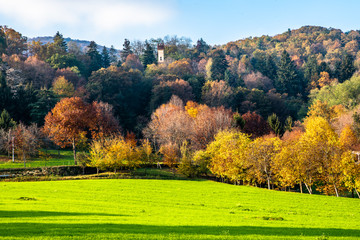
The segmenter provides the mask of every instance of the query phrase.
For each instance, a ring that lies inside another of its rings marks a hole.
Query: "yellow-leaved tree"
[[[247,174],[249,179],[255,178],[258,183],[262,183],[266,182],[269,190],[271,186],[274,182],[274,178],[275,174],[273,170],[274,170],[274,160],[276,156],[281,150],[281,140],[277,137],[269,135],[268,136],[260,137],[251,142],[247,150],[246,158],[248,163],[249,169]]]
[[[233,181],[238,182],[241,180],[245,180],[245,173],[247,166],[245,160],[246,149],[250,142],[249,136],[245,134],[238,131],[232,130],[225,130],[220,132],[215,136],[215,140],[206,147],[206,152],[210,158],[210,168],[211,172],[223,179],[226,178],[230,179]]]
[[[296,184],[299,184],[300,188],[300,192],[303,193],[302,185],[306,177],[304,169],[304,163],[300,157],[301,152],[299,150],[298,142],[301,136],[302,136],[302,132],[298,129],[296,129],[288,134],[287,138],[283,140],[281,150],[276,156],[273,161],[274,171],[279,182],[283,187],[292,187]]]
[[[92,142],[89,155],[90,165],[102,170],[109,169],[113,169],[115,173],[119,169],[127,168],[132,169],[138,167],[141,163],[141,153],[136,146],[136,142],[129,140],[119,135],[108,138],[95,140]]]
[[[353,158],[357,158],[351,151],[347,151],[343,154],[342,159],[341,165],[342,173],[342,181],[347,189],[350,191],[354,190],[357,194],[357,195],[360,199],[359,189],[360,191],[360,164]]]
[[[307,175],[305,183],[310,194],[312,192],[311,188],[316,176],[316,171],[318,180],[323,183],[317,188],[327,194],[331,194],[335,193],[339,197],[339,190],[341,187],[341,163],[342,151],[338,137],[331,125],[329,123],[327,119],[317,116],[310,116],[304,122],[305,128],[305,132],[299,141],[299,152],[301,150],[300,161],[304,162],[304,169]]]

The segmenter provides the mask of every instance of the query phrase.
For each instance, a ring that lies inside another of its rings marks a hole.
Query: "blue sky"
[[[84,40],[95,40],[98,44],[108,46],[113,45],[118,48],[122,48],[124,38],[142,40],[173,35],[189,37],[195,42],[201,37],[210,44],[221,44],[251,36],[273,35],[287,31],[288,28],[295,29],[305,25],[314,25],[328,27],[339,28],[344,31],[360,29],[360,1],[304,0],[177,0],[0,0],[0,25],[6,25],[13,28],[28,37],[43,36],[52,36],[58,31],[66,37]]]

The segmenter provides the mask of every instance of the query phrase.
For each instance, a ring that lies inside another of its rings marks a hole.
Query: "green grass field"
[[[342,198],[265,190],[253,187],[228,185],[209,181],[159,180],[128,180],[106,179],[101,180],[54,181],[42,182],[0,182],[0,239],[23,239],[27,238],[40,239],[202,239],[360,239],[360,199]]]
[[[49,166],[70,165],[74,165],[73,152],[71,151],[64,150],[60,150],[60,156],[58,155],[58,151],[56,150],[48,150],[48,153],[51,154],[51,158],[45,161],[44,159],[38,158],[31,158],[27,159],[26,163],[26,167],[40,167]],[[11,162],[13,161],[7,157],[9,156],[0,156],[0,169],[15,168],[20,168],[24,167],[24,165],[23,161],[18,159],[19,158],[15,158],[15,162]]]

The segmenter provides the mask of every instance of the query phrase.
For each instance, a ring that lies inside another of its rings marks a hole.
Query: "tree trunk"
[[[356,188],[355,189],[356,194],[357,192],[358,198],[360,198],[360,195]]]
[[[310,187],[309,189],[309,186],[306,184],[308,183],[304,183],[310,195],[311,193],[312,195],[312,191]]]
[[[26,168],[26,161],[25,152],[23,150],[23,156],[24,168]]]
[[[97,168],[97,175],[99,175],[99,168],[97,166],[96,170]]]
[[[301,180],[300,183],[300,192],[303,193],[302,184]]]
[[[270,180],[269,176],[267,179],[268,187],[269,191],[271,189]]]
[[[76,155],[76,151],[75,140],[74,138],[72,142],[73,149],[74,163],[76,166],[77,164]]]
[[[336,186],[335,183],[333,184],[336,194],[336,196],[339,197],[338,191]]]

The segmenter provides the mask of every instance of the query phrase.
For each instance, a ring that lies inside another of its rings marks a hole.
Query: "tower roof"
[[[160,50],[164,50],[165,46],[164,48],[164,43],[158,43],[157,49]]]

